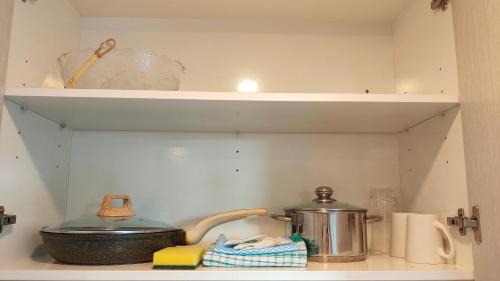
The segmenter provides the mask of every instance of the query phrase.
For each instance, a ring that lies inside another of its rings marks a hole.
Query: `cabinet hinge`
[[[9,215],[5,214],[5,210],[3,206],[0,206],[0,233],[2,232],[3,228],[4,225],[8,225],[15,224],[16,222],[16,215]]]
[[[441,9],[443,12],[447,10],[449,2],[449,0],[432,0],[431,4],[431,8],[434,10],[436,10]]]
[[[467,232],[467,228],[473,229],[475,240],[476,242],[481,243],[482,239],[481,234],[480,221],[479,206],[473,206],[472,210],[472,214],[470,218],[466,216],[463,208],[458,209],[457,216],[453,217],[447,217],[447,225],[454,226],[458,227],[459,231],[462,236],[465,236]]]

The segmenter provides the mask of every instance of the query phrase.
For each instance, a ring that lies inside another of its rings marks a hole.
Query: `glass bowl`
[[[150,51],[139,51],[131,49],[115,49],[93,64],[88,70],[80,79],[75,88],[86,89],[116,89],[139,90],[159,90],[174,91],[179,90],[182,78],[186,69],[180,62],[165,55],[159,55]],[[65,54],[59,57],[58,62],[61,68],[61,76],[66,84],[71,77],[80,67],[93,53],[94,49],[87,49]]]

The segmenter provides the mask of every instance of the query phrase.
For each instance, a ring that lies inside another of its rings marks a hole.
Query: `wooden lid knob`
[[[100,210],[97,214],[98,217],[132,217],[136,215],[132,208],[131,200],[129,195],[121,195],[113,194],[111,195],[109,194],[104,196],[102,201]],[[118,208],[114,208],[112,205],[112,200],[119,199],[123,200],[122,207]]]

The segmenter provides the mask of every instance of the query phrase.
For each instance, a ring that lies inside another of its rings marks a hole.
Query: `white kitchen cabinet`
[[[417,265],[383,255],[372,255],[364,262],[341,264],[310,263],[307,269],[257,269],[223,270],[201,268],[194,271],[154,271],[149,264],[93,267],[56,264],[40,248],[39,228],[77,217],[94,215],[105,193],[130,193],[137,214],[189,228],[200,217],[227,209],[264,207],[279,213],[283,208],[312,200],[315,186],[331,185],[338,200],[367,208],[370,188],[393,188],[401,194],[399,204],[402,211],[437,214],[443,222],[460,208],[467,209],[478,200],[471,201],[467,191],[462,124],[452,10],[432,11],[427,0],[338,1],[221,1],[56,0],[14,1],[12,28],[6,19],[1,22],[2,46],[10,46],[6,68],[6,81],[0,140],[0,202],[8,214],[17,214],[17,224],[6,226],[0,236],[0,280],[473,280],[476,272],[473,266],[473,246],[482,256],[481,244],[476,244],[471,230],[463,237],[455,228],[449,227],[457,245],[457,257],[442,265]],[[114,37],[121,48],[149,49],[179,59],[188,68],[179,92],[156,91],[48,89],[39,87],[60,54],[82,48],[92,48],[108,37]],[[260,233],[283,235],[285,226],[267,217],[230,223],[214,228],[201,243],[207,245],[222,232],[233,238]],[[260,85],[261,93],[237,93],[236,86],[242,79],[255,79]],[[4,1],[0,7],[8,15],[10,1]],[[489,275],[490,267],[481,267],[481,276]],[[486,234],[484,243],[490,244],[492,237]]]

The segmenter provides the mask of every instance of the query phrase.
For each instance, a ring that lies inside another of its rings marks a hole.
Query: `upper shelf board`
[[[247,0],[213,0],[209,1],[189,0],[69,0],[82,17],[121,17],[183,19],[228,20],[251,20],[276,21],[353,22],[388,23],[393,22],[406,6],[409,0],[359,0],[355,1],[349,0],[322,0],[318,1],[304,0],[267,0],[263,1]]]
[[[77,130],[162,131],[197,132],[289,133],[396,133],[404,130],[458,105],[458,97],[449,95],[360,94],[327,94],[261,93],[137,91],[132,90],[42,89],[7,89],[6,98],[35,112],[57,123],[64,123],[69,128]]]

